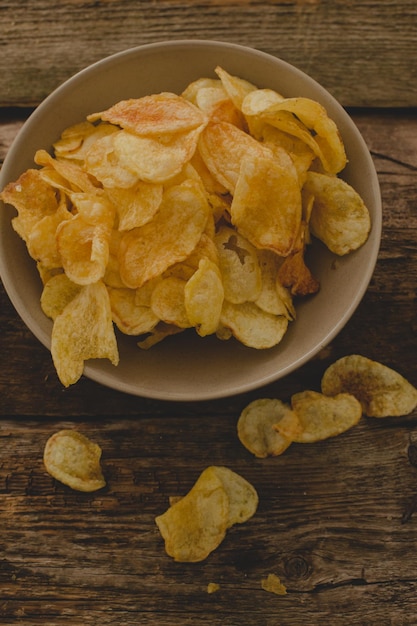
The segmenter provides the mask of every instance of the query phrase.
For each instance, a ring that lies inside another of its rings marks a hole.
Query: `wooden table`
[[[162,39],[197,38],[226,40],[253,46],[289,61],[316,78],[346,106],[367,142],[378,172],[383,198],[383,235],[377,267],[364,299],[345,328],[320,357],[277,383],[242,396],[201,403],[170,403],[127,396],[84,379],[65,391],[58,381],[49,355],[17,316],[4,290],[0,289],[0,439],[0,623],[51,626],[69,624],[191,626],[412,625],[417,624],[417,514],[412,514],[417,492],[417,412],[401,419],[365,420],[342,436],[309,446],[295,445],[277,459],[256,460],[236,439],[236,422],[242,407],[257,397],[277,397],[287,401],[293,392],[317,387],[323,370],[338,357],[357,352],[392,366],[417,386],[417,323],[416,300],[417,258],[417,4],[408,0],[359,1],[297,0],[293,2],[245,0],[177,1],[103,1],[1,0],[0,11],[0,160],[32,108],[69,75],[99,58],[125,48]],[[177,564],[166,555],[153,518],[166,508],[168,496],[186,494],[203,468],[211,464],[226,465],[248,478],[258,490],[261,505],[251,521],[230,531],[221,546],[201,564]],[[61,428],[75,428],[93,438],[103,449],[102,465],[109,486],[94,494],[82,494],[54,481],[43,469],[42,454],[47,438]],[[271,572],[279,576],[288,593],[280,596],[263,591],[260,581]],[[216,594],[206,591],[210,581],[221,585]]]

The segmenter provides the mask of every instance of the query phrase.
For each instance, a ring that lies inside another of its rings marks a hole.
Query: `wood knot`
[[[307,578],[310,574],[310,566],[307,560],[303,556],[296,554],[298,555],[292,555],[285,559],[284,564],[285,575],[289,579],[297,579]]]

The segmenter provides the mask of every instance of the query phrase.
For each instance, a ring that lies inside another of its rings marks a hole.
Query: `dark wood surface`
[[[322,371],[337,357],[356,352],[390,365],[417,386],[417,319],[417,126],[415,66],[416,5],[411,2],[215,2],[78,2],[51,3],[47,2],[0,2],[0,34],[5,37],[0,64],[0,93],[4,108],[0,109],[0,163],[29,112],[24,106],[35,105],[57,83],[96,58],[131,45],[175,37],[211,37],[246,43],[285,57],[324,81],[346,106],[368,144],[378,172],[383,200],[383,235],[376,270],[363,300],[348,324],[319,357],[281,381],[241,396],[203,403],[169,403],[123,395],[85,379],[65,391],[57,379],[48,351],[35,339],[17,315],[1,287],[0,302],[0,623],[28,625],[174,626],[264,626],[415,625],[417,621],[417,511],[417,465],[417,412],[399,419],[365,420],[344,435],[313,445],[295,445],[276,459],[256,460],[237,440],[236,423],[241,409],[255,397],[277,397],[287,401],[293,392],[318,387]],[[257,489],[261,500],[256,515],[247,523],[231,529],[222,545],[200,564],[176,564],[166,554],[153,518],[165,510],[169,496],[185,494],[202,470],[210,464],[224,464],[245,476]],[[107,488],[92,494],[76,492],[53,480],[43,469],[43,448],[50,434],[66,427],[78,429],[100,444]],[[283,597],[262,590],[261,579],[274,572],[288,589]],[[376,24],[368,42],[360,36],[373,16]],[[71,42],[66,27],[71,22],[80,32],[79,40]],[[385,55],[382,64],[371,53],[379,41]],[[371,83],[368,64],[385,72]],[[350,27],[336,46],[337,33],[347,21]],[[216,594],[206,592],[210,581],[221,585]],[[37,80],[27,80],[31,66],[36,70]],[[310,36],[305,42],[300,33],[308,27]],[[319,54],[328,57],[326,64],[317,63]],[[290,28],[283,41],[283,23]],[[370,12],[360,24],[355,18]]]

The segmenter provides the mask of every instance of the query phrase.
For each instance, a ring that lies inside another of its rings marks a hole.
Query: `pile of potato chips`
[[[293,443],[311,443],[341,434],[356,425],[362,416],[379,418],[405,416],[412,412],[417,406],[417,389],[396,371],[385,365],[360,355],[350,355],[341,358],[327,368],[321,380],[321,392],[309,390],[294,394],[289,404],[275,398],[263,398],[255,400],[244,408],[238,420],[237,429],[239,440],[254,456],[261,458],[280,455]]]
[[[319,103],[304,97],[286,98],[271,89],[261,89],[217,67],[217,78],[201,78],[190,84],[181,95],[165,92],[120,102],[67,129],[53,147],[53,156],[41,149],[34,155],[38,169],[29,169],[2,191],[0,197],[18,210],[12,226],[25,241],[30,255],[35,259],[44,287],[41,303],[44,313],[54,320],[51,351],[58,375],[65,387],[78,381],[86,359],[107,358],[116,366],[119,358],[114,326],[124,334],[135,336],[139,346],[146,349],[168,336],[193,327],[200,336],[216,334],[222,340],[234,337],[248,347],[263,349],[278,345],[295,315],[293,297],[315,293],[320,285],[305,263],[305,252],[313,234],[337,255],[344,255],[362,246],[370,231],[370,214],[357,192],[337,175],[346,165],[345,149],[336,124]]]

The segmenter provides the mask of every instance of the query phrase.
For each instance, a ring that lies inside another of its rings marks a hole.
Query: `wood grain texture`
[[[239,0],[184,1],[168,0],[65,0],[61,2],[45,0],[1,0],[0,8],[0,106],[36,105],[61,83],[76,72],[101,58],[131,47],[163,40],[184,39],[216,39],[250,46],[280,57],[311,75],[333,94],[344,106],[415,106],[417,102],[417,66],[415,62],[417,37],[417,4],[412,0],[350,0]]]

